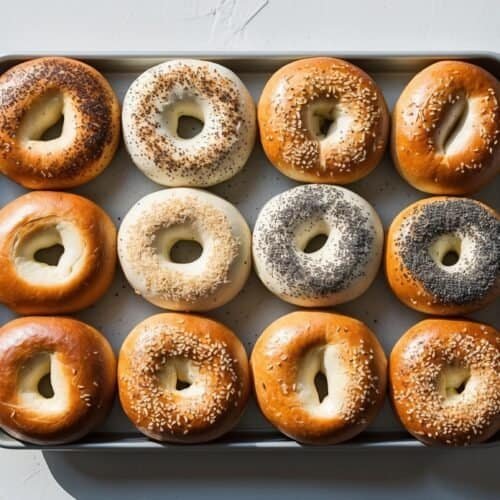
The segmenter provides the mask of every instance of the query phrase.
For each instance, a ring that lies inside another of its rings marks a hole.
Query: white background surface
[[[296,50],[341,51],[483,50],[500,51],[500,5],[497,0],[441,1],[323,1],[305,0],[300,2],[280,0],[170,1],[124,0],[106,3],[102,0],[88,0],[84,2],[24,0],[7,2],[1,0],[0,52],[9,53],[73,51],[87,52],[96,51],[173,50]],[[200,495],[221,498],[365,498],[369,495],[385,498],[496,498],[500,497],[499,450],[401,450],[299,454],[242,452],[230,456],[186,453],[169,456],[162,454],[60,454],[0,451],[0,499],[49,498],[190,498]]]

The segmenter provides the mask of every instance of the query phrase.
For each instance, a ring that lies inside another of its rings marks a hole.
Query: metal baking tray
[[[303,53],[287,54],[255,53],[251,54],[199,53],[113,54],[106,55],[62,54],[85,61],[103,72],[121,99],[132,81],[144,70],[167,59],[182,57],[205,59],[221,63],[238,73],[257,102],[265,82],[275,70],[294,59],[322,55],[344,58],[363,68],[378,82],[391,108],[403,88],[415,73],[434,61],[451,58],[472,61],[500,77],[500,54],[482,52],[478,53],[395,54],[369,53]],[[316,450],[399,447],[421,447],[420,443],[407,434],[397,421],[387,401],[382,411],[370,428],[352,441],[332,446],[302,446],[280,434],[265,421],[252,398],[241,421],[235,430],[212,444],[182,446],[183,450],[275,449]],[[103,207],[118,224],[131,206],[144,195],[163,188],[148,179],[133,165],[122,144],[111,165],[95,180],[73,191],[91,199]],[[233,178],[209,189],[236,205],[252,227],[260,207],[272,196],[298,184],[282,175],[269,164],[257,143],[253,153],[244,169]],[[242,292],[229,304],[207,314],[231,327],[240,336],[249,354],[255,340],[269,323],[296,308],[281,301],[265,289],[253,272]],[[117,353],[123,340],[133,326],[145,318],[161,311],[133,293],[119,269],[113,285],[98,303],[75,316],[97,328],[105,334]],[[377,334],[387,354],[403,331],[425,317],[401,305],[388,289],[381,269],[375,282],[363,296],[334,310],[361,319]],[[76,443],[47,447],[23,444],[0,431],[0,447],[16,449],[36,449],[74,451],[95,450],[179,450],[181,445],[160,444],[147,439],[129,423],[116,400],[110,416],[97,432]],[[396,172],[387,153],[382,163],[367,177],[347,187],[363,196],[376,208],[386,228],[394,216],[404,207],[425,195],[410,187]],[[474,197],[498,209],[500,204],[499,190],[500,183],[498,178]],[[0,206],[26,191],[3,176],[0,180]],[[470,317],[499,326],[500,318],[497,302]],[[20,62],[43,54],[0,56],[0,73]],[[14,314],[0,304],[0,325],[13,318]],[[500,435],[480,447],[500,445]]]

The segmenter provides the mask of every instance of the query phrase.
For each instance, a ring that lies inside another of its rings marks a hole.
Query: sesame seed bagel
[[[493,179],[500,171],[500,83],[495,77],[480,67],[460,61],[441,61],[431,65],[416,75],[403,91],[396,104],[393,113],[392,142],[392,154],[395,165],[403,178],[415,188],[428,193],[460,195],[477,191]]]
[[[13,320],[0,328],[0,427],[17,439],[36,444],[60,444],[78,440],[102,422],[110,410],[114,396],[116,376],[116,361],[109,343],[98,331],[86,324],[70,318],[54,317],[26,317]]]
[[[181,59],[167,61],[144,72],[133,82],[124,99],[122,116],[125,144],[133,161],[140,170],[153,181],[166,186],[182,186],[205,187],[225,181],[239,172],[246,162],[253,148],[256,135],[255,105],[248,91],[237,75],[225,67],[206,61]],[[203,122],[203,128],[195,137],[187,138],[180,135],[179,124],[180,117],[191,117]]]
[[[192,311],[204,311],[219,307],[236,296],[247,280],[251,265],[251,234],[246,222],[238,210],[226,200],[205,191],[186,188],[172,188],[149,194],[137,202],[126,215],[119,230],[118,241],[118,253],[123,270],[129,282],[136,292],[150,302],[165,309]],[[171,250],[178,241],[196,241],[202,248],[202,254],[190,264],[173,261]]]
[[[265,86],[258,104],[258,120],[262,145],[270,162],[285,175],[299,181],[344,184],[353,182],[369,174],[380,161],[386,148],[389,128],[389,115],[383,95],[373,79],[359,68],[343,60],[325,57],[298,60],[286,65],[273,74]]]
[[[267,327],[255,344],[251,358],[251,366],[258,403],[266,418],[284,434],[302,443],[311,444],[333,444],[350,439],[365,429],[375,417],[381,407],[385,397],[386,377],[386,357],[374,334],[361,322],[346,316],[321,312],[294,312],[280,318]],[[321,395],[316,382],[318,374],[323,374],[328,388]]]
[[[0,171],[22,186],[32,189],[66,189],[86,183],[98,175],[110,162],[118,145],[120,133],[120,119],[119,102],[111,87],[102,75],[93,68],[79,61],[60,57],[44,57],[22,63],[11,68],[0,76]],[[60,137],[45,139],[44,134],[62,118],[64,119]]]
[[[373,281],[379,269],[383,248],[383,229],[380,219],[369,203],[356,194],[344,188],[328,185],[310,184],[293,188],[276,196],[265,204],[258,216],[253,232],[253,255],[257,274],[268,289],[283,300],[304,307],[316,307],[329,306],[352,300],[364,293]],[[312,252],[308,245],[321,235],[327,238],[324,246]]]
[[[166,313],[149,317],[135,327],[126,339],[120,351],[118,370],[119,395],[124,411],[136,427],[147,436],[155,440],[180,443],[198,443],[213,440],[229,431],[238,421],[245,407],[250,391],[250,380],[247,356],[243,346],[231,330],[216,321],[194,315]]]
[[[386,273],[389,284],[396,295],[404,304],[418,311],[432,314],[447,315],[463,314],[477,310],[494,300],[500,294],[500,216],[491,208],[473,199],[447,197],[433,197],[418,201],[407,207],[396,216],[388,230],[385,261]]]
[[[390,356],[390,387],[394,407],[402,423],[413,436],[428,445],[467,445],[485,441],[500,430],[500,334],[492,327],[471,321],[461,320],[428,319],[420,322],[409,329],[396,344]]]
[[[0,301],[20,314],[59,314],[77,311],[89,306],[98,300],[105,292],[113,280],[116,262],[116,230],[112,221],[102,209],[88,199],[68,193],[40,191],[26,194],[5,205],[0,211]],[[40,256],[43,252],[57,247],[63,252],[59,257],[53,260]]]

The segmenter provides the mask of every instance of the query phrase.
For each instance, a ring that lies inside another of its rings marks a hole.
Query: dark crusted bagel
[[[117,148],[120,132],[120,116],[118,100],[109,84],[102,75],[93,68],[79,61],[60,57],[44,57],[22,63],[11,68],[0,76],[0,171],[23,186],[32,189],[64,189],[80,185],[94,178],[109,164]],[[43,140],[43,134],[60,120],[63,115],[64,121],[61,136],[51,140]]]

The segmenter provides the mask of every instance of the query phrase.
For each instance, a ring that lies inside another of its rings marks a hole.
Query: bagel
[[[119,393],[123,409],[135,426],[147,436],[155,440],[180,443],[198,443],[214,440],[230,430],[239,419],[245,407],[250,391],[248,360],[242,344],[230,330],[216,321],[188,314],[166,313],[149,317],[134,328],[124,342],[119,355],[118,375]]]
[[[141,171],[153,181],[165,186],[177,187],[181,186],[206,187],[222,182],[234,176],[245,164],[253,148],[256,135],[255,105],[248,91],[237,75],[227,68],[212,62],[187,59],[169,60],[149,69],[138,77],[129,88],[124,99],[122,119],[125,143],[132,160]],[[194,118],[202,122],[202,130],[193,137],[184,137],[180,132],[180,121],[182,117]]]
[[[485,441],[500,430],[500,333],[493,328],[480,323],[458,319],[429,319],[420,322],[409,329],[396,343],[390,357],[390,385],[393,404],[402,423],[413,436],[428,445],[468,445]]]
[[[404,89],[394,108],[391,146],[393,160],[401,176],[416,189],[433,194],[463,195],[477,191],[494,179],[500,170],[500,83],[494,76],[476,65],[459,61],[440,61],[429,66],[416,75]]]
[[[224,199],[205,191],[188,188],[173,188],[152,193],[144,197],[133,206],[122,221],[118,237],[118,254],[125,275],[137,294],[159,307],[176,310],[191,311],[206,311],[220,306],[235,298],[247,280],[251,265],[251,233],[245,220],[236,208]],[[180,241],[197,241],[202,249],[201,255],[192,262],[176,262],[172,257],[171,249]]]
[[[116,263],[116,229],[108,215],[90,200],[74,194],[58,192],[40,191],[26,194],[5,205],[0,211],[0,301],[19,314],[60,314],[78,311],[96,302],[105,292],[113,280]],[[57,247],[63,252],[57,261],[44,261],[39,255],[40,251]]]
[[[256,342],[251,357],[251,365],[258,404],[265,417],[282,432],[293,439],[306,444],[335,444],[350,439],[365,429],[372,421],[381,407],[385,397],[386,377],[386,357],[374,334],[361,322],[349,317],[331,313],[307,311],[291,313],[280,318],[267,327]],[[323,395],[316,383],[316,377],[321,373],[326,381],[327,389]]]
[[[274,73],[264,87],[258,106],[258,120],[262,145],[268,159],[283,174],[295,180],[303,182],[345,184],[354,182],[369,174],[381,160],[387,145],[389,126],[389,116],[386,104],[382,93],[372,78],[359,68],[343,60],[326,57],[316,57],[291,62]]]
[[[26,317],[13,320],[0,328],[0,428],[20,440],[34,444],[47,445],[62,444],[78,440],[102,422],[110,410],[114,397],[116,377],[116,364],[113,352],[108,342],[97,330],[86,324],[70,318],[54,317]],[[43,387],[45,377],[50,377],[50,388]]]
[[[29,189],[67,189],[86,183],[102,172],[111,161],[118,146],[120,135],[120,113],[118,99],[106,79],[95,69],[79,61],[62,57],[43,57],[16,65],[0,76],[0,171],[16,182]],[[44,133],[58,122],[63,117],[63,126],[59,137],[44,140]]]

